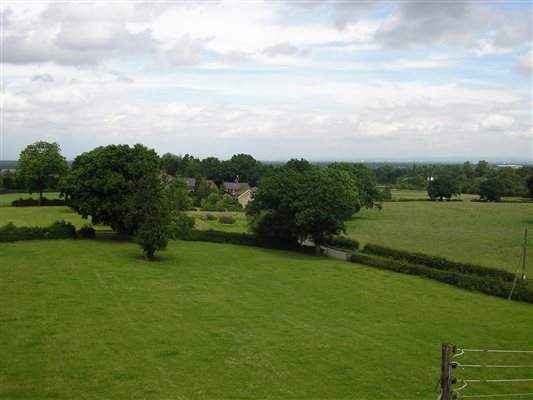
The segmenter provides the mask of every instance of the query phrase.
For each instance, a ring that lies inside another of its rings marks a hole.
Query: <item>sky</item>
[[[247,153],[260,160],[287,160],[291,158],[349,161],[378,160],[532,160],[532,1],[258,1],[136,1],[88,2],[0,1],[1,40],[1,159],[16,160],[24,146],[40,140],[58,143],[67,160],[101,145],[142,143],[161,154],[168,153],[225,159],[239,153]]]

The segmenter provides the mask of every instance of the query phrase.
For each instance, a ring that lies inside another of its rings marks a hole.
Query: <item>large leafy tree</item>
[[[442,201],[444,199],[449,200],[452,196],[460,193],[460,189],[458,184],[451,176],[447,175],[443,175],[429,182],[427,192],[428,190],[428,196],[433,200],[438,200]]]
[[[266,240],[284,243],[294,243],[308,239],[314,242],[317,254],[319,254],[321,244],[328,238],[344,231],[346,222],[361,206],[361,195],[354,179],[348,172],[337,168],[320,169],[302,161],[292,161],[283,167],[278,168],[261,180],[253,201],[248,207],[247,215],[251,222],[252,231]]]
[[[504,185],[501,179],[497,176],[493,176],[484,181],[480,183],[479,192],[480,200],[485,200],[491,202],[498,202],[500,201],[505,189]]]
[[[49,143],[44,141],[41,141],[28,145],[20,154],[18,162],[17,172],[20,178],[24,183],[30,194],[34,192],[39,193],[39,205],[41,205],[42,199],[42,193],[45,188],[55,188],[60,179],[68,170],[68,165],[65,159],[61,154],[59,145],[56,143]]]
[[[381,209],[384,198],[383,193],[378,189],[376,179],[372,171],[362,164],[358,163],[334,163],[329,166],[329,168],[348,172],[353,180],[359,191],[361,203],[361,206],[367,208],[376,208]]]
[[[96,148],[92,151],[81,154],[74,160],[70,174],[62,182],[62,192],[68,196],[70,206],[84,218],[91,218],[94,224],[101,223],[111,226],[121,236],[128,236],[137,233],[145,221],[159,221],[158,224],[164,224],[169,213],[164,211],[163,186],[159,168],[159,158],[154,150],[149,149],[139,144],[132,147],[125,145],[112,145]]]

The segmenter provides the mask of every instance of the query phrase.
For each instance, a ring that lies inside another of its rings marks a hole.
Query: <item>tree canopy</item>
[[[162,183],[159,170],[159,158],[154,150],[150,150],[142,145],[137,144],[132,147],[125,145],[112,145],[96,148],[80,155],[74,160],[70,174],[64,179],[61,186],[62,192],[68,196],[70,206],[84,218],[91,217],[94,224],[102,223],[110,226],[122,236],[135,234],[147,218],[154,207],[159,207],[159,198],[163,196],[162,191]]]
[[[460,189],[458,183],[451,177],[447,175],[442,175],[433,180],[429,182],[427,191],[430,199],[434,200],[438,200],[442,201],[444,199],[449,200],[452,196],[460,193]]]
[[[20,153],[17,171],[19,177],[24,183],[30,194],[34,192],[39,193],[39,205],[41,204],[42,198],[42,193],[45,188],[55,188],[60,179],[68,170],[68,165],[65,159],[61,154],[59,145],[56,143],[49,143],[44,141],[40,141],[29,145]]]
[[[267,176],[261,180],[253,201],[248,207],[247,215],[251,222],[251,228],[253,232],[268,241],[290,244],[309,239],[313,241],[318,251],[325,239],[343,232],[345,228],[345,221],[351,218],[353,214],[359,210],[363,202],[361,192],[355,179],[346,171],[339,168],[332,168],[322,169],[304,162],[291,160],[286,166],[275,169]]]

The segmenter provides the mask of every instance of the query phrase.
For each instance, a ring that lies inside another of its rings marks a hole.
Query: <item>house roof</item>
[[[248,183],[244,182],[224,182],[223,185],[225,189],[226,190],[237,191],[250,189],[250,185]]]

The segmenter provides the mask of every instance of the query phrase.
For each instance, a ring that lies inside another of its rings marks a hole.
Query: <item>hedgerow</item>
[[[325,245],[341,249],[353,250],[357,250],[359,247],[359,242],[357,241],[344,236],[336,236],[330,239],[329,239],[324,242]]]
[[[481,276],[485,276],[503,280],[503,281],[512,282],[515,275],[509,272],[492,268],[466,263],[451,261],[443,257],[431,256],[426,254],[394,249],[374,244],[366,244],[363,250],[364,253],[390,258],[400,261],[405,261],[413,264],[422,265],[436,269],[446,271],[454,271],[463,274],[467,274]]]
[[[47,227],[17,227],[11,222],[0,228],[0,242],[8,242],[22,240],[56,239],[75,238],[76,236],[76,230],[73,224],[63,221],[57,221]]]
[[[26,207],[39,206],[39,200],[32,198],[24,198],[20,197],[20,198],[12,201],[11,204],[14,207]],[[62,199],[47,199],[46,197],[42,197],[41,206],[66,206],[66,200]]]
[[[386,270],[398,272],[411,275],[416,275],[453,285],[460,288],[504,298],[508,298],[513,283],[491,276],[482,276],[469,274],[465,274],[451,270],[441,270],[422,265],[417,265],[409,263],[404,260],[397,260],[358,252],[354,252],[349,258],[349,262],[359,263]],[[513,292],[513,299],[530,303],[533,303],[533,286],[530,282],[519,280]]]

